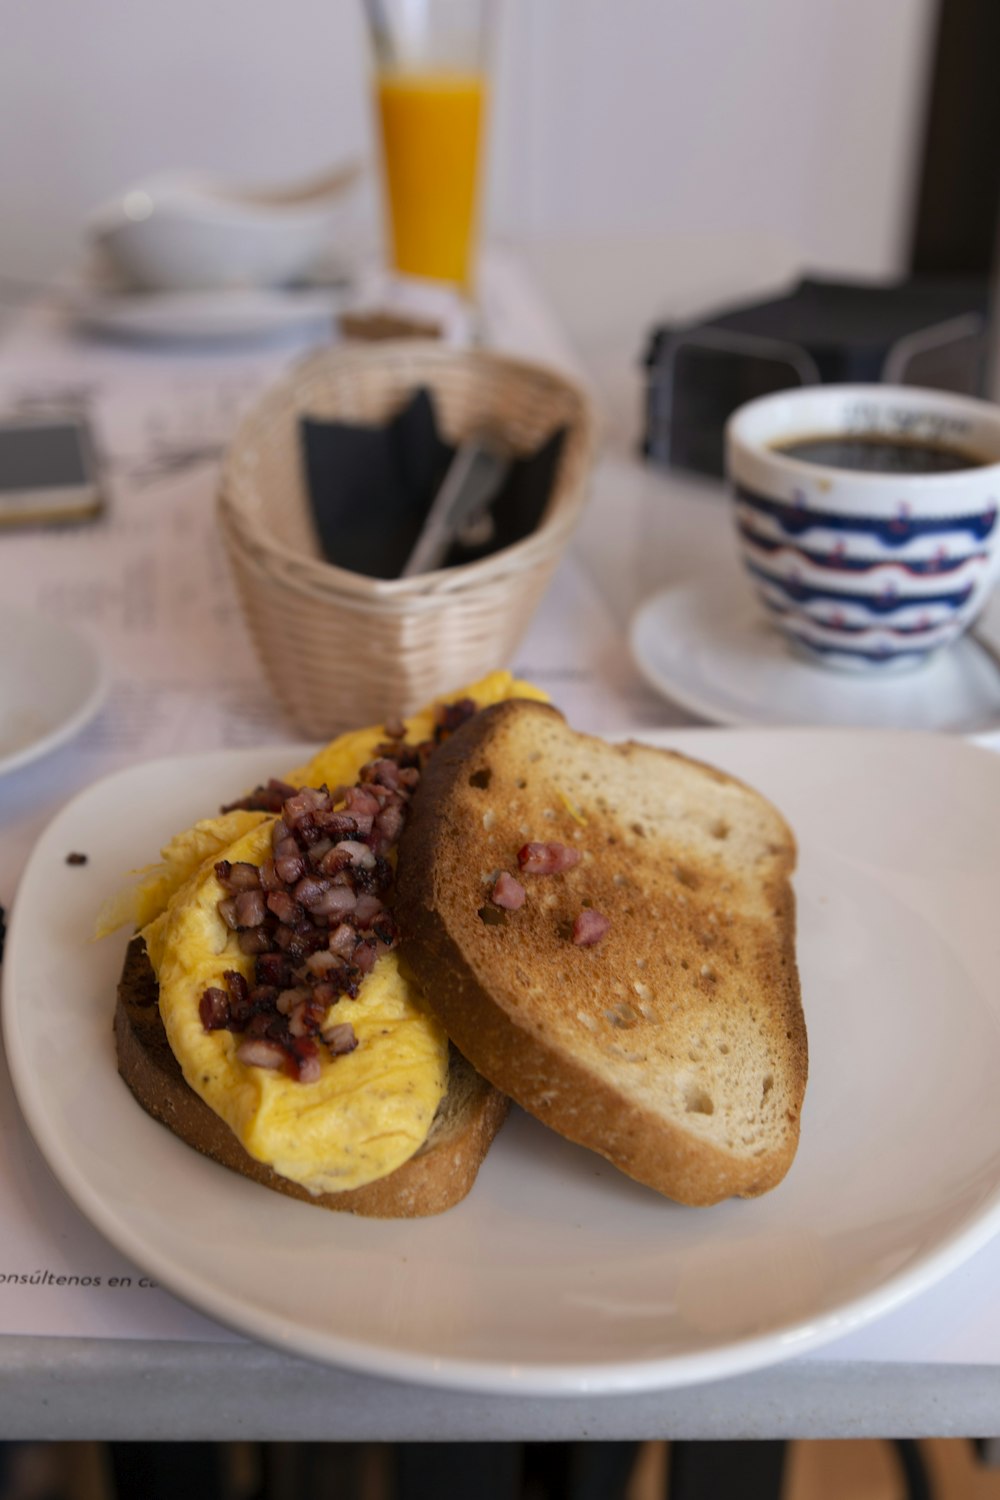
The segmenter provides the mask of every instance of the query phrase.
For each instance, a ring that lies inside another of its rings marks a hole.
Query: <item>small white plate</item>
[[[331,324],[344,296],[338,289],[243,289],[181,292],[114,292],[83,286],[73,296],[73,309],[78,322],[91,331],[124,339],[160,342],[222,342],[261,339]]]
[[[631,622],[630,642],[634,660],[647,681],[664,696],[710,722],[735,726],[813,726],[921,729],[971,735],[1000,729],[1000,673],[972,641],[965,639],[914,670],[856,675],[825,669],[795,655],[752,595],[743,588],[702,583],[671,586],[645,601]]]
[[[1000,758],[951,736],[802,730],[676,732],[654,740],[704,758],[762,789],[788,816],[801,848],[796,882],[800,964],[812,1062],[800,1149],[786,1181],[764,1198],[691,1211],[662,1199],[517,1111],[502,1130],[467,1200],[435,1219],[385,1222],[329,1213],[269,1192],[197,1155],[142,1112],[117,1076],[110,1020],[126,938],[91,941],[97,909],[173,832],[306,753],[243,751],[135,766],[91,787],[64,808],[37,843],[14,904],[3,977],[3,1037],[19,1102],[37,1143],[68,1194],[113,1244],[180,1297],[249,1335],[319,1360],[421,1384],[523,1394],[619,1393],[687,1384],[764,1366],[854,1330],[927,1288],[986,1243],[1000,1227],[1000,1012],[996,980],[995,895],[1000,879]],[[88,852],[85,869],[66,867],[67,847]]]
[[[0,775],[46,754],[74,736],[97,712],[105,695],[107,683],[102,658],[90,640],[56,619],[19,609],[0,607],[0,639],[5,644],[0,654]]]

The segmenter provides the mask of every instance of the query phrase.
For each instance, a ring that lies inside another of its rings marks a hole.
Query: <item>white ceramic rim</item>
[[[206,176],[181,175],[167,172],[139,180],[93,210],[86,223],[91,234],[104,237],[118,230],[149,224],[155,216],[158,225],[180,225],[187,229],[220,228],[265,233],[300,233],[325,228],[335,221],[343,203],[344,189],[339,187],[327,195],[308,200],[282,201],[279,196],[269,201],[265,190],[258,195],[248,188],[244,193]],[[131,219],[122,210],[123,200],[135,193],[159,196],[154,210],[145,219]]]
[[[977,489],[1000,480],[1000,406],[982,399],[924,388],[870,384],[835,384],[794,388],[755,399],[738,408],[726,422],[725,433],[727,477],[760,486],[762,472],[788,485],[807,483],[839,486],[841,504],[849,487],[852,494],[883,503],[905,483],[906,492],[940,496],[966,494],[973,478]],[[796,459],[776,451],[771,445],[779,437],[795,438],[795,411],[803,412],[800,434],[815,436],[825,422],[825,431],[838,432],[836,416],[851,401],[864,402],[885,409],[919,410],[972,423],[976,437],[966,439],[972,447],[983,441],[990,451],[990,460],[969,469],[930,474],[890,474],[837,468]]]
[[[87,630],[38,612],[13,606],[1,606],[0,623],[8,639],[16,640],[22,653],[33,648],[41,655],[72,657],[76,672],[77,697],[49,727],[0,757],[0,776],[21,768],[59,748],[77,735],[102,707],[110,691],[111,675],[107,661],[93,637]],[[44,705],[48,679],[43,671],[39,679],[38,701]]]

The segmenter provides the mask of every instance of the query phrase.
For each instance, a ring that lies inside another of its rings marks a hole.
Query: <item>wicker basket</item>
[[[218,509],[220,524],[250,631],[268,681],[295,724],[306,735],[320,738],[414,708],[508,663],[579,517],[595,436],[586,395],[561,375],[495,354],[407,342],[338,348],[311,357],[267,394],[239,428],[224,462]],[[452,443],[485,426],[518,454],[534,450],[560,425],[568,429],[556,481],[542,524],[529,538],[480,561],[407,579],[377,580],[337,567],[323,559],[309,510],[299,429],[301,416],[371,423],[384,422],[420,385],[431,390],[444,434]]]

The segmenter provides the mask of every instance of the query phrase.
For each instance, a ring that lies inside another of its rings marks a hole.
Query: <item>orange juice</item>
[[[468,284],[476,214],[479,139],[486,92],[485,79],[480,73],[384,72],[377,77],[377,88],[394,267],[402,273]]]

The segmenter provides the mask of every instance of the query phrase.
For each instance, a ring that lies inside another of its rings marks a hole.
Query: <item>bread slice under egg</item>
[[[509,1100],[485,1081],[453,1046],[449,1054],[448,1090],[439,1106],[427,1139],[413,1157],[382,1179],[344,1192],[314,1195],[249,1155],[223,1120],[189,1088],[167,1040],[159,1013],[157,981],[141,938],[134,938],[128,946],[118,990],[114,1024],[119,1072],[141,1106],[187,1144],[226,1167],[276,1191],[320,1207],[372,1217],[404,1218],[434,1215],[452,1207],[467,1194],[508,1109]]]
[[[795,955],[794,838],[783,818],[763,796],[720,771],[677,754],[633,743],[615,745],[572,731],[558,712],[544,704],[513,700],[482,711],[460,729],[433,756],[416,794],[401,844],[396,910],[408,963],[453,1042],[491,1082],[560,1134],[600,1153],[639,1182],[686,1204],[711,1204],[732,1195],[756,1196],[782,1180],[796,1151],[807,1072],[807,1044]],[[517,851],[528,841],[561,843],[580,851],[580,863],[560,874],[520,874]],[[588,905],[611,920],[606,936],[591,947],[573,943],[573,923]],[[489,897],[500,870],[508,870],[526,889],[520,910],[500,910]]]

